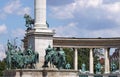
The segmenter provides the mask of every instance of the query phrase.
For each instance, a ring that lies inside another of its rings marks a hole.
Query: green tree
[[[74,67],[74,50],[70,48],[64,48],[63,50],[65,51],[66,57],[66,63],[70,63],[71,67],[72,70]]]
[[[1,60],[3,61],[0,61],[0,76],[3,76],[3,72],[5,69],[6,65],[5,60]]]
[[[81,69],[82,64],[84,63],[86,66],[86,70],[89,70],[89,51],[91,51],[87,48],[79,48],[78,51],[78,69]]]
[[[89,65],[89,49],[87,48],[82,48],[78,49],[78,69],[81,69],[82,63],[85,63],[86,64],[86,68],[88,71]],[[66,56],[66,62],[69,62],[71,66],[71,69],[75,68],[74,67],[74,49],[72,48],[64,48],[64,49]]]

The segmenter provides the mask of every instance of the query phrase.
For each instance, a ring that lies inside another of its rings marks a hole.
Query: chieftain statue
[[[117,65],[113,62],[112,61],[110,68],[111,66],[111,72],[115,72],[117,69]]]
[[[21,49],[17,47],[16,47],[11,43],[8,41],[7,45],[8,49],[6,52],[6,56],[7,54],[6,59],[7,69],[13,69],[17,68],[15,69],[19,68],[17,69],[22,68],[20,69],[25,68],[35,68],[35,64],[40,60],[38,60],[39,58],[39,54],[31,49],[31,47],[30,47],[25,51],[21,51]]]
[[[96,69],[96,74],[100,74],[101,72],[101,66],[100,62],[98,62],[95,67]]]
[[[46,50],[45,60],[44,63],[43,67],[48,67],[48,66],[49,61],[51,66],[51,64],[56,66],[56,68],[60,69],[65,68],[66,60],[65,58],[65,54],[62,48],[57,48],[56,50],[52,48],[51,48],[50,44]]]
[[[70,63],[68,62],[65,66],[66,69],[70,69],[71,67]]]
[[[84,72],[86,71],[86,65],[83,63],[81,67],[81,71]]]

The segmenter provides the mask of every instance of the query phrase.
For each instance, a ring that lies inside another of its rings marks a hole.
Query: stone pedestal
[[[52,48],[53,46],[53,39],[54,31],[46,29],[45,30],[37,29],[32,29],[34,30],[29,30],[26,35],[28,42],[28,46],[32,46],[32,48],[34,51],[39,53],[39,63],[36,64],[36,69],[38,69],[42,67],[44,63],[45,49],[49,46],[47,45],[51,45]]]
[[[69,70],[60,70],[48,69],[44,69],[38,70],[30,69],[28,70],[8,70],[4,71],[4,76],[2,77],[79,77],[78,72],[79,71]]]

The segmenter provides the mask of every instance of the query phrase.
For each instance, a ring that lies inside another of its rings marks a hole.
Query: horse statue
[[[45,59],[43,67],[48,67],[48,62],[51,62],[51,57],[52,57],[51,53],[52,49],[50,45],[49,45],[47,49],[45,50],[46,52]],[[54,51],[53,52],[54,54]]]
[[[66,61],[65,58],[65,54],[63,50],[61,49],[60,49],[56,51],[52,48],[51,48],[50,44],[46,50],[45,60],[44,63],[43,67],[48,67],[48,65],[49,61],[51,66],[51,64],[54,65],[59,69],[66,67],[65,66]]]
[[[11,69],[11,56],[9,51],[6,51],[6,55],[7,55],[5,60],[7,65],[7,69]]]
[[[17,68],[15,69],[20,68],[22,69],[23,68],[35,68],[35,64],[39,61],[39,54],[36,52],[32,51],[32,49],[30,47],[26,50],[28,51],[23,51],[19,48],[18,52],[15,47],[8,41],[7,47],[8,45],[8,51],[6,53],[7,57],[6,55],[6,59],[7,69]]]
[[[26,14],[25,13],[24,17],[26,21],[25,27],[26,25],[27,29],[27,30],[31,30],[32,28],[33,23],[34,25],[34,19],[32,19],[30,15]]]
[[[35,65],[39,60],[39,54],[38,53],[33,51],[31,47],[30,47],[27,49],[28,50],[24,52],[22,56],[22,59],[24,59],[20,61],[22,61],[24,65],[23,64],[22,68],[36,68],[35,67],[34,63]],[[21,65],[21,64],[20,63],[20,65]],[[30,67],[28,67],[28,66],[29,66]]]
[[[62,48],[58,48],[59,52],[58,50],[58,56],[56,56],[58,60],[57,61],[57,65],[56,65],[58,69],[66,68],[65,67],[66,62],[65,55],[65,54]]]
[[[14,54],[12,52],[14,48],[14,47],[10,42],[8,39],[7,46],[8,50],[6,52],[6,56],[7,54],[6,59],[7,69],[11,69],[11,68],[12,64],[11,66],[12,62],[12,58],[11,54]]]

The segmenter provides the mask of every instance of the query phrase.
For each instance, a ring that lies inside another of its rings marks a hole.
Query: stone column
[[[89,61],[89,69],[90,73],[94,73],[93,70],[94,72],[93,68],[94,70],[94,66],[93,53],[93,48],[90,48],[90,54],[89,58],[90,56]]]
[[[38,29],[46,29],[47,28],[46,19],[46,0],[34,0],[34,9],[35,23],[35,27],[33,28]]]
[[[109,55],[108,57],[109,53],[108,55],[109,49],[107,48],[104,49],[105,62],[105,74],[108,73],[110,73],[110,68],[109,59]]]
[[[48,29],[46,22],[46,0],[34,0],[35,5],[33,6],[35,7],[34,10],[35,18],[34,29],[28,31],[26,34],[25,38],[27,38],[27,46],[32,46],[33,51],[38,52],[39,54],[39,62],[36,63],[36,69],[38,69],[42,68],[42,67],[44,64],[45,58],[44,58],[46,53],[45,49],[49,46],[47,45],[51,45],[52,48],[53,46],[53,35],[55,34],[53,30]]]
[[[75,48],[74,55],[74,70],[78,70],[78,53],[77,48]]]

